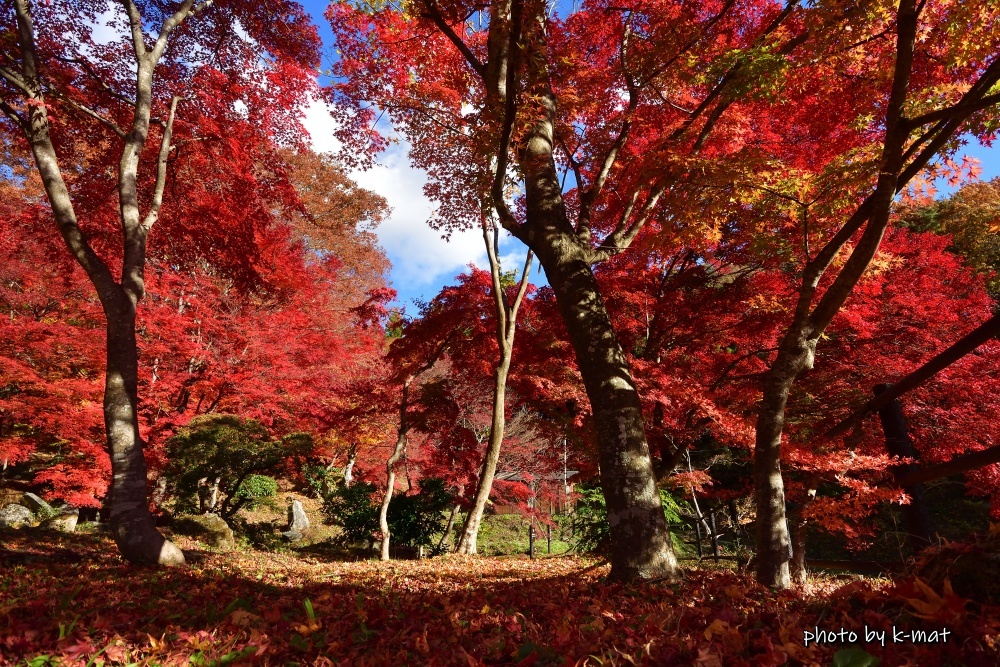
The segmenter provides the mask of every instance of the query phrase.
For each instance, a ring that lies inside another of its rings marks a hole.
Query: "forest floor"
[[[49,665],[313,664],[318,665],[631,665],[636,664],[721,666],[794,664],[856,666],[881,665],[1000,665],[1000,609],[981,607],[946,590],[936,590],[914,581],[816,579],[801,590],[777,594],[755,584],[748,575],[720,569],[687,568],[681,581],[628,587],[606,582],[607,565],[577,557],[442,557],[417,561],[337,562],[302,553],[216,552],[180,537],[189,565],[169,570],[125,565],[106,533],[64,535],[35,530],[0,532],[0,664]],[[839,633],[836,641],[805,641],[818,631]],[[865,629],[887,633],[884,641],[864,642]],[[913,631],[927,632],[914,642]]]

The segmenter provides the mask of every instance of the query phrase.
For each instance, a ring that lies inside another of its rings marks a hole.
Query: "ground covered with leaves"
[[[576,557],[528,558],[472,558],[451,556],[419,561],[331,563],[306,554],[246,552],[212,553],[188,541],[189,566],[166,570],[128,566],[117,556],[112,542],[102,534],[63,536],[35,531],[8,531],[0,535],[0,663],[33,665],[180,664],[453,665],[767,665],[790,664],[821,665],[903,665],[996,665],[1000,659],[1000,612],[960,597],[945,584],[938,589],[913,579],[900,581],[819,579],[803,590],[775,595],[742,573],[690,568],[680,582],[627,587],[607,582],[605,565]],[[805,642],[818,631],[838,633],[837,641]],[[885,644],[863,641],[866,631],[886,631]]]

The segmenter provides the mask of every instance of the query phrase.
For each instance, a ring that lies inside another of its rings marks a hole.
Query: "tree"
[[[193,498],[209,492],[213,497],[208,503],[201,497],[200,508],[202,512],[217,512],[224,519],[228,519],[245,506],[260,497],[273,494],[266,493],[273,483],[269,484],[261,473],[279,471],[283,462],[292,459],[303,459],[311,453],[314,441],[306,434],[298,433],[275,440],[261,423],[231,415],[219,414],[196,418],[167,443],[168,464],[163,475],[173,487],[179,507],[190,510]],[[218,493],[223,495],[222,499],[215,498]]]
[[[893,199],[941,151],[953,146],[956,135],[974,115],[999,103],[1000,96],[989,94],[1000,79],[1000,60],[996,56],[996,35],[964,36],[962,41],[926,41],[917,34],[946,34],[956,17],[941,7],[902,0],[892,14],[895,23],[890,29],[882,19],[863,26],[864,34],[881,34],[891,29],[894,39],[873,49],[873,57],[891,61],[877,97],[885,102],[880,118],[882,134],[874,148],[879,156],[872,166],[877,167],[857,189],[864,194],[859,204],[842,207],[843,223],[832,227],[832,236],[824,234],[818,252],[804,251],[802,275],[795,308],[764,381],[764,392],[758,413],[754,462],[754,478],[757,513],[757,580],[780,589],[790,585],[789,561],[790,551],[780,459],[785,411],[791,387],[799,375],[813,367],[817,344],[876,255],[889,221]],[[946,80],[959,92],[943,100],[923,92]],[[806,227],[809,207],[803,207],[803,233],[808,245],[810,233]],[[983,39],[968,53],[970,39]],[[852,243],[845,259],[837,258]],[[942,66],[942,58],[957,66]]]
[[[629,4],[588,3],[565,17],[548,13],[542,2],[494,2],[485,15],[472,6],[424,2],[418,12],[359,11],[340,3],[329,10],[344,56],[337,71],[347,78],[335,93],[358,110],[352,132],[373,120],[364,100],[390,112],[414,145],[413,158],[432,174],[431,192],[443,203],[441,225],[459,225],[473,217],[457,195],[463,191],[489,192],[504,227],[535,251],[556,296],[593,409],[600,447],[602,479],[615,532],[613,566],[616,577],[661,576],[674,570],[658,506],[638,393],[591,266],[628,251],[639,238],[654,239],[645,249],[683,244],[698,252],[726,233],[748,243],[786,243],[787,259],[805,265],[800,308],[770,369],[757,421],[756,474],[760,546],[759,578],[772,585],[787,586],[787,535],[780,473],[782,416],[789,387],[811,358],[811,350],[877,248],[892,195],[930,164],[932,156],[956,149],[956,131],[965,123],[984,138],[990,134],[995,41],[979,17],[989,14],[988,3],[964,3],[961,12],[950,12],[943,4],[921,5],[921,37],[914,50],[916,7],[907,3],[901,12],[883,2],[864,11],[844,3],[695,3],[668,1]],[[832,260],[865,227],[845,271]],[[955,38],[955,20],[984,26],[976,38]],[[414,65],[402,55],[417,43],[426,57]],[[525,195],[513,205],[505,205],[510,191]],[[858,78],[875,75],[876,85],[859,85]],[[789,227],[800,234],[790,247]],[[953,92],[941,96],[939,83]]]
[[[122,554],[132,562],[182,564],[184,555],[156,531],[147,504],[146,469],[138,423],[138,359],[135,323],[137,303],[143,298],[148,236],[162,212],[172,161],[176,171],[220,169],[216,151],[197,144],[220,142],[244,160],[250,159],[258,133],[248,131],[240,148],[219,133],[230,122],[279,136],[308,80],[303,76],[317,61],[317,35],[298,6],[285,3],[275,15],[249,3],[184,2],[170,12],[156,4],[123,0],[118,26],[127,25],[128,44],[93,45],[89,35],[104,7],[72,1],[30,5],[28,0],[17,0],[1,14],[5,40],[0,47],[1,110],[5,118],[4,132],[18,131],[30,148],[60,235],[96,290],[106,319],[107,349],[104,400],[104,415],[112,475],[109,507],[115,539]],[[108,148],[95,164],[71,164],[68,170],[60,166],[59,155],[76,142],[99,146],[120,145],[118,151]],[[116,192],[120,238],[116,249],[107,223],[85,232],[78,221],[103,212],[105,221],[112,220],[101,200]],[[244,206],[234,223],[259,222],[266,206],[250,205],[234,197],[230,203]],[[223,201],[208,178],[202,200],[192,196],[188,203],[220,208]],[[180,102],[190,115],[183,132],[173,137]],[[244,178],[259,165],[250,160],[227,174]],[[215,256],[212,234],[204,234],[201,256]],[[158,148],[147,149],[151,125],[161,126]],[[113,163],[113,187],[101,177],[100,170]],[[267,96],[253,88],[268,80]],[[234,263],[243,269],[253,263],[245,257]],[[153,86],[156,73],[162,75],[162,86]],[[265,111],[264,99],[278,101]],[[240,24],[246,39],[239,37],[235,25]],[[187,257],[200,254],[186,247]]]
[[[482,516],[491,492],[503,441],[506,422],[506,395],[507,381],[510,370],[518,313],[528,289],[528,279],[532,261],[531,250],[527,255],[513,298],[509,297],[507,287],[504,283],[499,255],[499,230],[494,227],[492,236],[489,225],[484,221],[483,234],[491,271],[491,290],[494,301],[493,315],[496,322],[496,341],[500,352],[494,371],[493,399],[489,437],[474,495],[456,549],[458,553],[473,554],[477,552],[477,538]]]
[[[923,203],[911,202],[899,211],[903,224],[917,231],[929,231],[951,235],[953,249],[975,269],[993,274],[988,280],[989,289],[996,299],[1000,293],[1000,219],[1000,177],[987,182],[972,182],[965,185],[952,195],[937,201]]]

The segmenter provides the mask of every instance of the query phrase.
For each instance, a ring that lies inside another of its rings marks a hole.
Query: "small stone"
[[[288,509],[288,526],[285,531],[294,532],[292,531],[301,533],[309,529],[310,523],[308,518],[300,501],[294,499],[291,503]]]
[[[301,541],[304,537],[302,533],[296,530],[288,530],[281,533],[284,538],[290,542],[296,542]]]
[[[43,521],[40,525],[40,527],[66,533],[71,533],[75,532],[79,517],[79,510],[74,508],[65,508],[57,515]]]
[[[0,510],[0,526],[14,527],[15,528],[31,524],[34,519],[33,513],[27,508],[18,504],[9,504]]]

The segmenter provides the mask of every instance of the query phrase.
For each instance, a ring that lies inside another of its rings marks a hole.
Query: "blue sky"
[[[367,172],[354,173],[353,177],[363,186],[385,196],[392,208],[390,217],[376,232],[392,263],[390,279],[398,294],[397,304],[411,314],[415,314],[414,299],[429,300],[445,285],[453,283],[456,275],[464,271],[470,263],[486,266],[486,256],[481,235],[477,230],[454,234],[449,242],[425,224],[434,207],[423,195],[422,187],[426,181],[425,174],[411,166],[407,157],[405,144],[396,144],[380,158],[378,166]],[[307,111],[306,124],[317,150],[326,151],[337,148],[332,139],[333,124],[323,104],[317,100]],[[313,17],[324,43],[323,69],[328,69],[336,58],[330,26],[323,15],[328,3],[322,0],[305,0],[303,4]],[[963,152],[978,160],[982,171],[981,178],[987,180],[1000,176],[1000,147],[986,148],[973,142]],[[526,248],[518,241],[507,237],[501,248],[506,269],[520,268]],[[942,180],[937,185],[940,195],[953,190]],[[537,272],[537,263],[532,279],[537,284],[544,284],[544,276]]]

